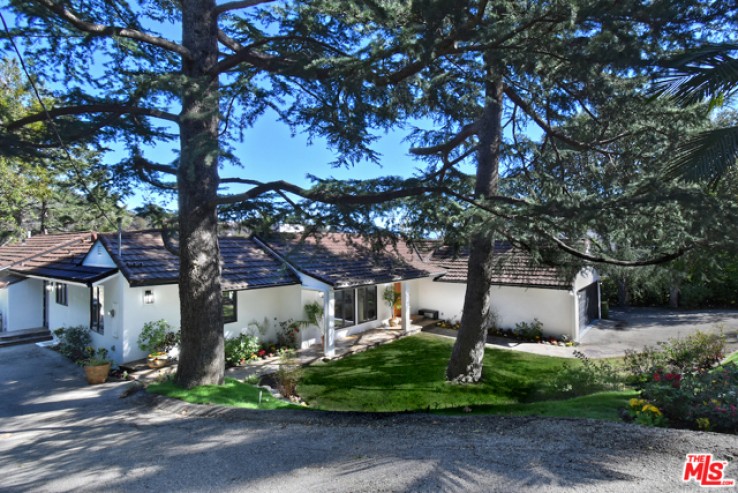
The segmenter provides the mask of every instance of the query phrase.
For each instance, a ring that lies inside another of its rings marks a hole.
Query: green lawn
[[[202,386],[187,390],[176,386],[171,382],[152,384],[146,389],[150,392],[196,404],[213,404],[252,409],[259,409],[268,410],[284,408],[302,408],[277,399],[273,398],[269,392],[246,383],[242,383],[236,380],[227,378],[223,386]],[[258,401],[261,392],[261,402]]]
[[[483,382],[473,385],[450,384],[444,381],[444,373],[452,349],[452,341],[427,334],[419,334],[339,360],[313,365],[306,368],[297,391],[312,407],[327,410],[354,411],[412,411],[423,410],[457,412],[468,406],[475,412],[502,414],[540,414],[544,415],[617,419],[617,410],[626,406],[628,398],[633,396],[634,392],[609,392],[562,401],[532,402],[541,386],[565,365],[580,364],[577,360],[540,356],[522,352],[487,348],[485,352]]]

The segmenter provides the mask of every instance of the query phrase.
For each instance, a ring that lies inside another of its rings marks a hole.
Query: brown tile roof
[[[379,252],[373,249],[369,242],[357,236],[343,233],[321,233],[320,235],[308,237],[301,241],[301,236],[293,234],[276,234],[261,240],[299,271],[337,288],[384,283],[426,277],[443,273],[433,265],[424,263],[416,251],[401,240]]]
[[[118,255],[118,233],[100,234],[101,242],[132,286],[164,284],[177,284],[179,276],[179,258],[164,247],[161,231],[122,232],[121,256]],[[224,290],[240,290],[267,287],[299,284],[299,279],[280,261],[267,252],[251,238],[237,237],[221,237],[220,242],[221,256],[223,260],[222,283]]]
[[[0,260],[2,267],[16,275],[25,276],[36,276],[82,283],[94,282],[115,272],[116,269],[111,269],[88,267],[81,266],[82,261],[96,238],[96,234],[88,232],[68,233],[35,236],[13,244],[0,248]]]
[[[76,232],[33,236],[29,238],[0,247],[0,270],[20,265],[33,260],[39,262],[42,257],[44,262],[53,261],[70,257],[75,258],[83,257],[89,249],[94,239],[95,233],[87,232]]]
[[[514,248],[509,244],[504,242],[496,242],[494,251],[496,260],[492,281],[492,285],[503,285],[560,289],[570,289],[572,285],[572,278],[561,268],[534,263],[532,257],[525,251]],[[436,280],[440,282],[466,283],[468,272],[468,249],[457,250],[447,246],[437,243],[435,248],[426,248],[428,253],[424,256],[426,261],[446,271],[444,275]]]

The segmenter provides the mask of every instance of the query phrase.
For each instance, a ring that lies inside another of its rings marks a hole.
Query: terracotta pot
[[[85,366],[84,368],[85,374],[88,384],[92,385],[97,384],[101,384],[105,382],[107,378],[112,364],[108,363],[107,364],[95,366]]]
[[[164,367],[168,365],[170,360],[166,359],[156,358],[147,358],[147,364],[149,368],[156,369]]]

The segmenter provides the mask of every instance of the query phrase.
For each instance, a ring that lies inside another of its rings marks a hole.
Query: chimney
[[[121,258],[122,242],[122,218],[119,217],[117,220],[118,234],[118,255],[119,259]]]

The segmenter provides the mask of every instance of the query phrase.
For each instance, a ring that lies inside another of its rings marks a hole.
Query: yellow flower
[[[638,408],[643,406],[646,402],[645,400],[636,398],[630,398],[629,403],[630,407],[634,408]]]
[[[661,416],[662,412],[654,405],[649,403],[650,404],[645,404],[642,408],[641,412],[651,412],[657,416]]]

